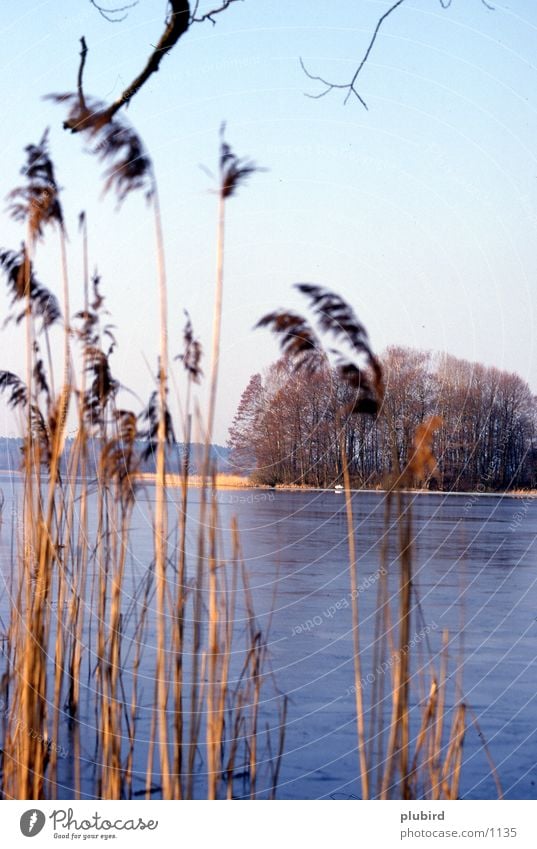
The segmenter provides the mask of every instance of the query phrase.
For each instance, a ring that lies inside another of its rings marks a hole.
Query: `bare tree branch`
[[[405,2],[405,0],[397,0],[379,19],[364,55],[350,82],[345,84],[339,84],[330,82],[321,77],[312,75],[305,67],[302,59],[300,59],[301,65],[308,78],[314,80],[319,81],[327,87],[324,91],[316,95],[307,95],[315,99],[319,99],[335,89],[339,89],[347,91],[344,101],[345,105],[353,94],[367,110],[368,107],[365,101],[358,92],[355,87],[358,78],[369,57],[383,23],[393,12]]]
[[[64,124],[64,128],[69,129],[74,133],[84,131],[93,128],[97,130],[110,123],[118,111],[129,102],[153,74],[157,72],[163,58],[187,31],[192,24],[207,21],[215,24],[215,16],[225,11],[238,0],[222,0],[221,4],[208,12],[199,15],[200,1],[196,0],[192,9],[188,0],[167,0],[170,11],[161,37],[147,61],[142,71],[112,104],[98,111],[87,109],[83,88],[83,74],[87,51],[84,39],[81,40],[82,48],[78,79],[78,100],[80,107],[79,114],[72,113]],[[95,0],[91,0],[92,4],[104,17],[124,12],[136,5],[138,0],[129,4],[112,8],[104,8]],[[64,95],[63,100],[72,100],[72,95]],[[117,22],[122,18],[106,18]]]
[[[79,72],[79,92],[80,114],[71,116],[64,124],[64,128],[69,129],[74,133],[86,130],[92,127],[99,128],[111,122],[115,114],[124,106],[129,103],[132,98],[148,80],[152,74],[158,71],[160,63],[165,55],[171,50],[188,29],[191,23],[190,6],[188,0],[169,0],[170,12],[163,34],[155,47],[142,71],[111,105],[98,112],[87,110],[84,105],[84,96],[81,81],[81,74],[84,68],[85,56],[81,53],[81,66]]]
[[[80,107],[82,111],[86,111],[86,104],[83,89],[83,76],[88,50],[84,35],[80,40],[81,45],[80,62],[77,85]]]
[[[198,12],[200,4],[199,0],[197,0],[191,15],[191,23],[201,23],[209,20],[214,26],[216,23],[214,17],[228,8],[233,2],[239,2],[239,0],[224,0],[220,6],[211,11],[198,16]]]
[[[90,0],[90,2],[98,11],[102,17],[109,22],[122,22],[127,16],[127,11],[137,5],[138,0],[123,6],[108,9],[103,7],[95,0]],[[119,14],[121,17],[112,17]]]
[[[353,82],[346,84],[338,84],[332,83],[319,76],[311,74],[305,66],[302,58],[299,59],[300,63],[304,72],[309,79],[320,82],[326,87],[325,90],[315,94],[306,93],[306,96],[312,99],[320,99],[335,89],[349,89],[344,101],[345,105],[346,104],[351,94],[354,94],[367,111],[368,107],[367,104],[355,88]]]
[[[347,91],[344,100],[345,105],[353,94],[365,108],[368,109],[367,103],[357,90],[356,85],[359,76],[368,60],[380,30],[386,19],[402,5],[407,0],[396,0],[378,20],[366,50],[350,82],[346,83],[334,83],[320,76],[312,74],[306,67],[301,57],[300,63],[303,70],[308,79],[321,83],[325,88],[317,94],[312,94],[306,93],[306,96],[315,99],[320,99],[335,90]],[[438,0],[443,9],[449,8],[452,4],[452,0]],[[494,7],[486,0],[481,0],[481,3],[488,9],[493,11]]]
[[[130,101],[133,96],[145,83],[152,74],[158,71],[160,63],[164,57],[173,47],[181,37],[188,30],[190,23],[190,6],[188,0],[169,0],[171,12],[164,31],[160,39],[142,71],[114,103],[108,108],[108,119],[112,118],[115,113],[124,105]]]

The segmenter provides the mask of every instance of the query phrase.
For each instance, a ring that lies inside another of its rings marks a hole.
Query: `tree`
[[[256,458],[255,447],[257,440],[257,432],[259,418],[262,414],[263,404],[263,386],[260,374],[254,374],[250,379],[246,388],[242,394],[238,408],[229,431],[228,445],[231,450],[230,461],[235,471],[241,474],[252,474],[256,466]]]
[[[312,378],[304,372],[296,372],[289,358],[284,356],[268,369],[263,379],[257,374],[251,378],[243,394],[229,433],[228,445],[231,449],[231,461],[240,473],[249,473],[258,483],[269,484],[279,483],[324,486],[331,485],[340,473],[338,454],[337,410],[343,400],[336,390],[333,371],[326,366]]]
[[[385,376],[386,390],[384,404],[384,412],[394,471],[398,472],[405,467],[409,459],[416,429],[426,418],[433,414],[433,390],[430,366],[430,353],[395,346],[388,348],[382,358]]]
[[[231,453],[238,468],[260,484],[299,484],[327,488],[341,479],[340,430],[353,484],[360,487],[378,486],[407,467],[415,452],[415,434],[427,423],[439,416],[443,420],[433,440],[437,466],[420,485],[435,486],[445,490],[501,490],[535,485],[537,404],[527,384],[517,375],[450,356],[433,357],[430,353],[402,347],[389,347],[380,358],[385,384],[383,405],[378,418],[340,414],[353,407],[355,390],[343,379],[337,368],[325,364],[312,376],[302,369],[296,370],[290,356],[284,356],[269,368],[263,378],[255,374],[245,390],[230,432]]]

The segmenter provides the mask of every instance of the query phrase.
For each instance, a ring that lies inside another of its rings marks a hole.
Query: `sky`
[[[248,156],[266,168],[228,202],[221,369],[215,438],[222,443],[249,376],[266,368],[277,356],[277,345],[267,332],[251,329],[264,312],[283,306],[298,309],[302,303],[291,285],[304,281],[319,283],[339,292],[353,304],[377,351],[396,344],[449,353],[519,373],[537,393],[537,359],[535,350],[537,179],[537,4],[531,0],[496,1],[491,11],[479,0],[455,0],[444,10],[438,0],[408,0],[387,19],[360,78],[359,90],[369,106],[367,112],[355,98],[344,105],[341,91],[313,100],[321,88],[302,73],[299,56],[313,73],[344,83],[351,77],[366,48],[378,19],[390,6],[390,0],[335,0],[330,5],[314,0],[242,0],[211,23],[195,25],[162,62],[159,71],[134,98],[126,114],[144,140],[154,162],[162,208],[169,293],[170,353],[180,353],[184,308],[208,351],[210,342],[215,271],[216,198],[206,168],[216,171],[219,127],[225,120],[227,139],[239,155]],[[82,307],[81,250],[76,217],[85,208],[89,224],[91,265],[98,267],[119,344],[112,363],[117,377],[143,400],[151,393],[158,349],[157,284],[153,218],[142,196],[130,196],[118,212],[113,197],[102,198],[102,167],[85,149],[83,140],[62,130],[63,111],[42,96],[75,89],[80,37],[84,34],[89,48],[85,74],[85,92],[107,101],[118,96],[140,70],[162,31],[166,0],[140,0],[121,23],[107,23],[87,0],[13,0],[3,3],[0,87],[2,108],[0,196],[17,184],[26,144],[37,141],[47,125],[67,222],[72,310]],[[46,285],[60,294],[58,241],[52,233],[38,249],[35,270]],[[8,327],[0,338],[1,367],[24,374],[22,334]],[[25,235],[21,227],[2,213],[0,247],[17,248]],[[16,435],[16,423],[3,404],[0,410],[0,434]],[[8,314],[4,286],[0,294],[0,314]]]

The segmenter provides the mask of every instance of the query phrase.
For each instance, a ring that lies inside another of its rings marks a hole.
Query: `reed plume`
[[[353,402],[342,411],[343,416],[364,413],[377,416],[382,403],[384,392],[382,369],[379,359],[373,354],[365,328],[347,302],[332,291],[316,285],[302,283],[295,286],[310,301],[314,321],[320,333],[315,332],[310,322],[299,314],[286,310],[274,311],[261,318],[255,328],[269,328],[278,338],[282,352],[298,370],[304,368],[312,374],[333,360],[337,373],[356,393]],[[327,347],[322,334],[335,337],[339,344],[339,348]],[[353,357],[346,353],[344,345],[349,346]]]

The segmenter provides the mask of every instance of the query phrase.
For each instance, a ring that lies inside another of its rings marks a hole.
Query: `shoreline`
[[[337,490],[333,487],[324,488],[307,485],[289,484],[277,484],[273,486],[253,483],[247,478],[242,479],[238,476],[222,474],[217,474],[214,488],[210,480],[208,486],[215,489],[242,490],[246,489],[278,492],[276,491],[297,492],[330,492],[336,494],[344,494],[344,490]],[[521,499],[528,498],[537,499],[537,490],[521,490],[490,492],[466,490],[462,491],[415,489],[404,488],[398,491],[408,494],[436,496],[442,496],[491,497],[495,498],[506,497]],[[166,479],[167,486],[174,488],[182,486],[182,476],[177,474],[167,474]],[[384,488],[356,488],[350,487],[350,493],[372,493],[385,494],[389,491]],[[152,484],[156,483],[156,473],[142,473],[136,477],[140,481]],[[200,488],[202,484],[201,475],[189,476],[188,483],[189,488]]]
[[[326,488],[294,484],[278,484],[274,486],[253,483],[247,478],[242,478],[238,475],[229,475],[225,473],[220,473],[215,476],[215,485],[209,480],[208,487],[217,490],[250,490],[296,492],[331,492],[335,494],[344,494],[344,489],[337,490],[333,487]],[[493,492],[474,490],[455,491],[445,490],[410,489],[405,488],[399,491],[406,494],[434,496],[478,497],[526,499],[537,499],[537,489],[527,490],[511,490]],[[154,485],[156,481],[156,473],[150,472],[141,472],[135,476],[134,483]],[[183,482],[182,475],[177,473],[167,473],[166,478],[166,486],[170,488],[180,488]],[[350,487],[350,493],[386,494],[388,490],[384,488],[356,488]],[[197,489],[202,487],[202,475],[189,475],[187,484],[189,488]],[[21,478],[21,470],[5,469],[0,469],[0,476]]]

